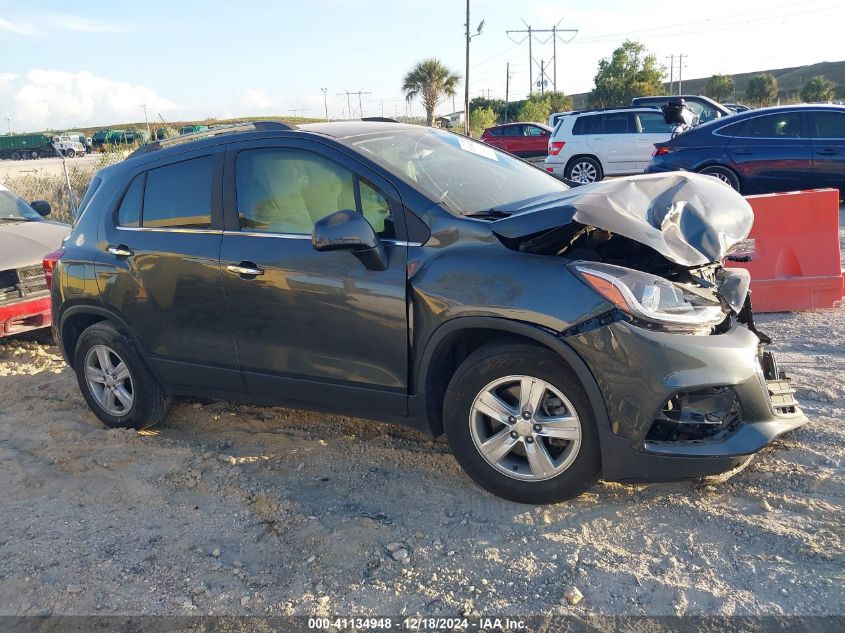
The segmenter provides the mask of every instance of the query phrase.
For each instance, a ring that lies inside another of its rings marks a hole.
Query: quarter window
[[[292,149],[262,149],[240,151],[236,164],[236,183],[240,228],[250,231],[275,233],[310,234],[317,221],[339,210],[354,210],[364,215],[382,238],[394,238],[395,233],[387,198],[368,181],[358,178],[350,171],[332,161],[312,152]]]
[[[126,192],[118,210],[118,225],[128,227],[136,227],[140,226],[141,214],[141,209],[144,191],[144,185],[145,173],[141,173],[135,177]]]
[[[810,112],[812,133],[815,138],[826,139],[841,139],[845,138],[845,114],[834,112]]]
[[[181,162],[150,170],[147,174],[142,213],[142,226],[164,228],[209,228],[211,224],[211,205],[214,158],[209,156]]]

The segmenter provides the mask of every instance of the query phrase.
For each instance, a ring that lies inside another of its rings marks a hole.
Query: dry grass
[[[6,176],[2,184],[26,201],[45,200],[50,203],[52,210],[49,220],[71,223],[72,219],[71,207],[66,179],[63,170],[56,173],[31,173]],[[74,203],[77,207],[97,171],[124,159],[126,155],[126,151],[110,151],[100,155],[97,163],[78,164],[68,161],[68,174],[73,195]]]

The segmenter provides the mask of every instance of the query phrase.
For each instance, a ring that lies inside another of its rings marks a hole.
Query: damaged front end
[[[506,246],[517,251],[565,258],[569,271],[613,306],[612,310],[580,323],[560,335],[586,358],[595,373],[609,409],[613,434],[625,438],[634,450],[670,456],[718,456],[727,470],[739,456],[751,455],[775,435],[806,422],[793,396],[789,381],[765,346],[772,341],[754,325],[747,270],[723,268],[723,259],[748,236],[754,217],[748,202],[715,178],[685,173],[614,179],[571,190],[555,201],[539,204],[493,223],[493,231]],[[720,472],[721,466],[698,463],[689,476]],[[625,467],[613,478],[628,479]]]

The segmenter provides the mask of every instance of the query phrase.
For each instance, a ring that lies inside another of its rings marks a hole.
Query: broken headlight
[[[683,285],[674,283],[660,277],[635,270],[608,264],[580,261],[570,265],[571,269],[594,290],[623,311],[652,327],[657,326],[664,330],[691,332],[706,332],[724,320],[726,316],[720,304],[685,289]]]

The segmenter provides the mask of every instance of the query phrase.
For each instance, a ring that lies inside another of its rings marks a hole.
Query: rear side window
[[[612,113],[602,115],[604,131],[603,134],[621,134],[632,133],[636,131],[633,125],[633,116],[629,113]]]
[[[734,137],[741,136],[742,131],[745,121],[741,121],[720,128],[715,132],[719,135],[730,137]]]
[[[745,138],[798,138],[802,136],[801,112],[785,112],[756,117],[746,120],[742,130],[736,135]]]
[[[578,135],[602,134],[602,126],[601,115],[580,116],[575,122],[573,128],[573,134]]]
[[[488,134],[492,136],[501,136],[502,134],[502,128],[489,128],[487,131]]]
[[[523,125],[514,125],[503,128],[503,136],[514,137],[523,135]]]
[[[164,228],[207,228],[211,226],[212,187],[214,158],[209,156],[180,162],[151,170],[147,173],[145,193],[143,199],[142,226]]]
[[[145,173],[141,173],[134,178],[124,196],[118,211],[118,225],[126,227],[136,227],[140,226],[142,203],[143,200]]]
[[[823,139],[845,139],[845,113],[831,112],[812,112],[809,114],[811,123],[811,128],[813,137]]]

